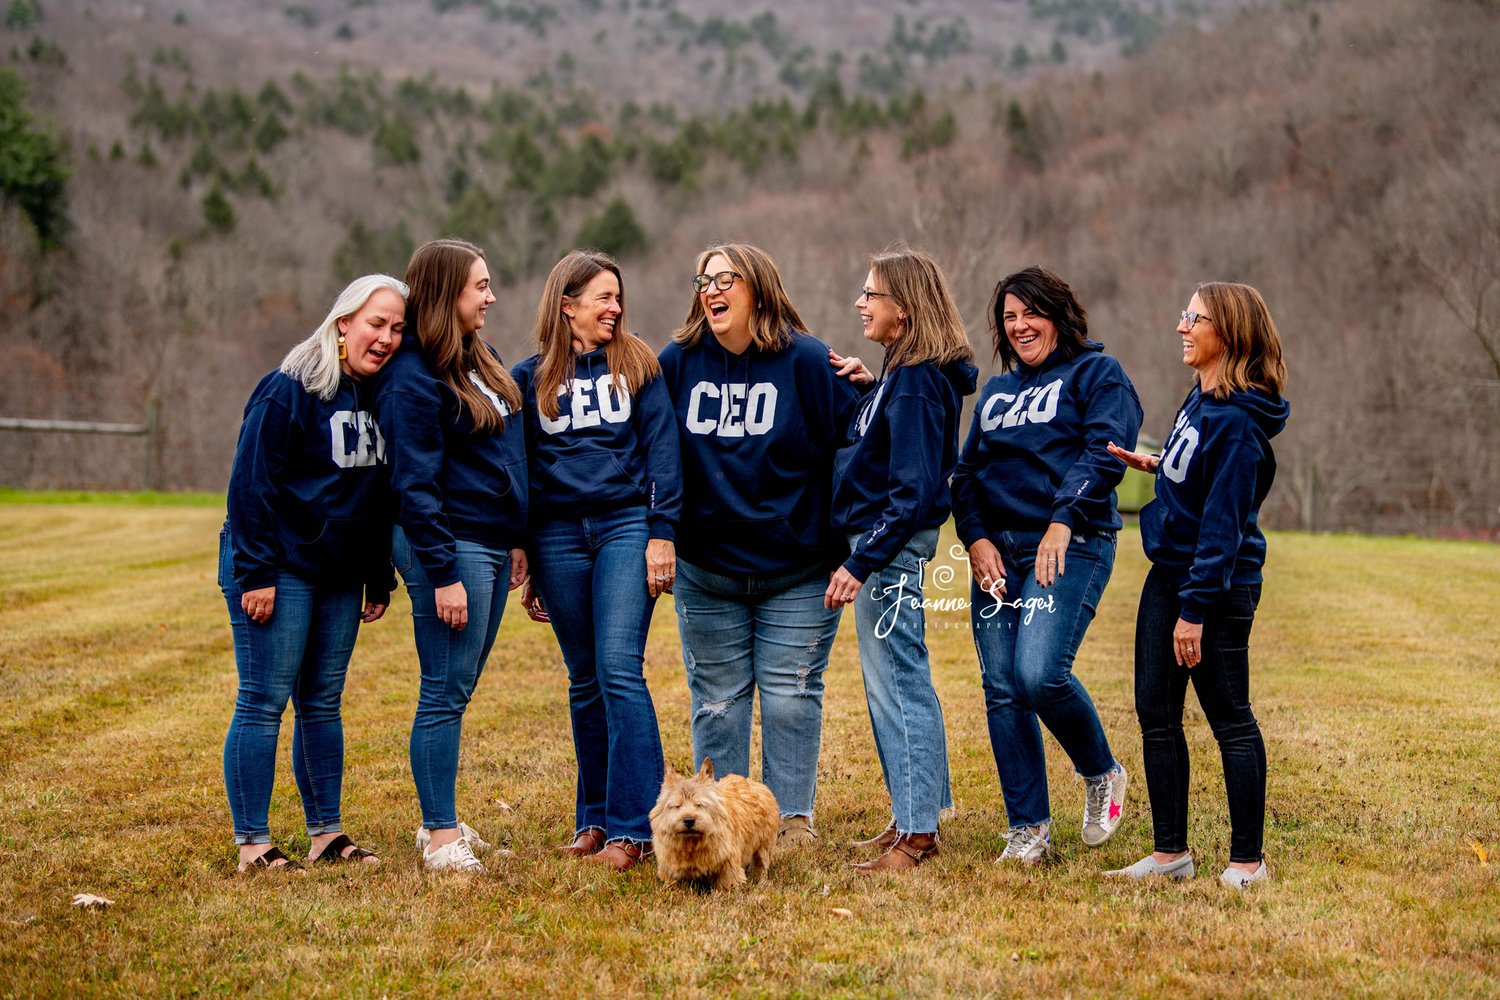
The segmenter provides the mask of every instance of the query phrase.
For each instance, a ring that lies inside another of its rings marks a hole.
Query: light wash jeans
[[[1107,775],[1116,764],[1091,697],[1072,671],[1074,659],[1112,572],[1116,549],[1114,534],[1076,535],[1067,547],[1064,571],[1049,589],[1035,582],[1035,559],[1042,531],[1002,532],[991,539],[1001,554],[1007,582],[1002,604],[974,585],[971,608],[974,639],[980,663],[990,738],[1010,827],[1051,823],[1044,748],[1039,722],[1044,723],[1070,758],[1076,771],[1087,779]]]
[[[775,796],[782,816],[813,815],[821,737],[824,675],[839,622],[839,611],[822,607],[829,574],[815,569],[777,576],[723,576],[679,559],[674,597],[691,700],[694,765],[711,758],[716,774],[748,775],[753,699],[759,689],[762,726],[762,779]]]
[[[421,670],[419,697],[409,744],[411,766],[421,806],[423,826],[428,829],[448,829],[457,827],[456,786],[462,719],[495,640],[508,595],[511,552],[460,539],[455,544],[457,570],[467,593],[468,617],[466,629],[455,630],[437,618],[433,585],[399,526],[393,532],[392,559],[407,588],[411,600],[415,642]]]
[[[932,681],[925,635],[925,611],[922,606],[924,570],[936,549],[939,529],[920,530],[890,564],[869,575],[854,602],[860,660],[875,741],[891,801],[893,819],[900,833],[933,833],[938,830],[940,813],[952,805],[945,727],[942,709]]]
[[[579,519],[543,521],[534,529],[530,555],[534,580],[548,613],[569,673],[569,703],[578,769],[574,834],[596,828],[610,841],[624,839],[644,844],[652,838],[648,814],[658,794],[664,774],[663,753],[654,706],[643,673],[644,648],[655,602],[647,590],[645,552],[649,535],[645,507],[639,506]]]
[[[323,591],[288,571],[277,575],[273,616],[264,624],[253,622],[241,608],[242,592],[232,576],[233,542],[226,530],[221,532],[218,580],[227,603],[232,630],[239,684],[234,711],[224,746],[223,767],[236,844],[269,844],[269,812],[281,720],[289,699],[295,709],[291,759],[310,837],[341,830],[341,788],[344,758],[341,697],[363,610],[363,588]]]

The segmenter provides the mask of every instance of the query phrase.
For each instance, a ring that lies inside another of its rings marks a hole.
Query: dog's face
[[[725,805],[714,779],[711,761],[705,760],[702,768],[691,777],[683,777],[669,766],[657,801],[650,813],[651,826],[654,832],[665,835],[694,837],[706,835],[724,824],[726,818]]]

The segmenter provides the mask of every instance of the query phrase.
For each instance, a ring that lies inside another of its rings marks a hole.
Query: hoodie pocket
[[[378,561],[376,554],[384,547],[377,535],[384,527],[373,519],[353,518],[336,518],[325,521],[322,530],[314,540],[297,546],[298,561],[304,569],[316,571],[316,576],[327,579],[363,581]]]

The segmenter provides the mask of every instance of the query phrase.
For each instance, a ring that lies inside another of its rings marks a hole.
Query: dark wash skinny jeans
[[[1135,703],[1142,731],[1144,765],[1152,811],[1155,851],[1173,853],[1188,850],[1189,759],[1182,721],[1187,683],[1191,680],[1204,713],[1220,747],[1231,822],[1230,862],[1255,862],[1262,859],[1267,765],[1263,738],[1250,705],[1248,641],[1261,592],[1261,585],[1235,586],[1205,615],[1200,664],[1189,670],[1175,663],[1172,635],[1180,613],[1179,574],[1153,567],[1145,580],[1138,611],[1135,653]]]

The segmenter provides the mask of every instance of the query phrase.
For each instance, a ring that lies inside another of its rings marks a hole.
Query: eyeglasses
[[[868,288],[862,288],[860,294],[855,301],[880,297],[890,297],[890,293],[878,292]]]
[[[700,293],[706,292],[711,285],[721,290],[729,290],[736,279],[744,280],[744,276],[735,271],[722,271],[712,275],[705,273],[694,275],[692,281],[695,292]]]
[[[1197,322],[1201,320],[1212,322],[1211,318],[1204,314],[1194,312],[1184,311],[1180,313],[1181,320],[1191,327],[1196,326]]]

